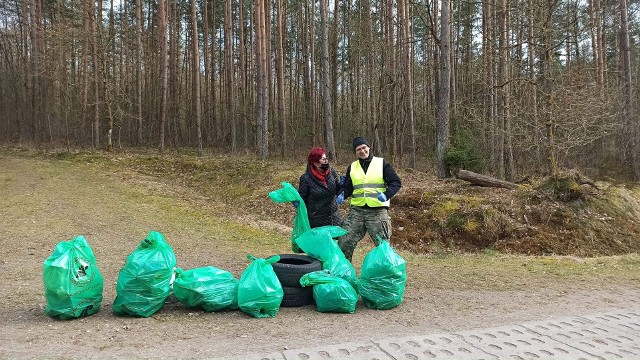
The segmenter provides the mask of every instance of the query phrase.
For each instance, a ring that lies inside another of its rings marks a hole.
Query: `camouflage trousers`
[[[370,237],[376,246],[378,245],[377,236],[384,240],[390,241],[391,233],[391,225],[389,216],[386,208],[372,208],[352,206],[343,222],[342,227],[348,231],[348,233],[337,239],[339,246],[347,259],[351,261],[355,247],[362,238],[368,233]]]

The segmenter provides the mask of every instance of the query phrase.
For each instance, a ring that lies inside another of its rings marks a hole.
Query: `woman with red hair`
[[[321,147],[313,147],[308,156],[307,170],[300,178],[298,190],[307,208],[309,221],[312,228],[328,225],[333,225],[340,226],[342,221],[338,210],[337,195],[342,192],[342,185],[338,176],[334,170],[329,165],[325,149]]]

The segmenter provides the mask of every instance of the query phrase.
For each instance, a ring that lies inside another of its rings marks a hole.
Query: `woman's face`
[[[328,164],[328,159],[326,155],[327,154],[323,154],[319,161],[314,163],[314,164],[318,169],[322,168],[323,163],[324,164]]]

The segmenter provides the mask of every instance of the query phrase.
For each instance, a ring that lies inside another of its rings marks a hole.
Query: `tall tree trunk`
[[[29,6],[31,27],[30,31],[31,41],[31,115],[31,132],[32,138],[36,145],[39,146],[40,140],[40,120],[42,117],[41,105],[42,93],[41,68],[41,58],[42,56],[40,44],[41,40],[41,26],[40,22],[41,16],[41,9],[39,0],[30,0]]]
[[[380,152],[381,144],[379,130],[379,122],[381,118],[379,110],[382,93],[378,92],[375,85],[376,81],[383,81],[372,74],[380,73],[380,69],[375,68],[375,60],[380,49],[375,47],[376,41],[374,41],[374,23],[373,14],[374,10],[370,2],[364,2],[365,6],[363,10],[366,24],[366,32],[362,35],[366,37],[368,46],[364,52],[366,60],[364,72],[359,75],[365,77],[361,98],[363,111],[361,113],[365,115],[364,123],[366,131],[370,132],[373,137],[371,147],[374,154]]]
[[[215,31],[212,31],[211,54],[211,60],[210,79],[209,79],[211,91],[212,112],[210,115],[208,121],[210,124],[208,133],[212,133],[211,139],[217,144],[221,144],[221,133],[219,124],[220,122],[218,114],[218,92],[216,88],[216,75],[218,70],[217,45]],[[217,29],[217,25],[216,5],[217,1],[213,0],[211,15],[212,23],[211,25],[213,29]]]
[[[143,139],[143,118],[142,95],[142,85],[143,81],[142,66],[142,52],[143,54],[142,35],[143,28],[142,19],[142,0],[136,0],[136,13],[135,17],[136,21],[136,50],[135,54],[136,60],[136,94],[135,101],[137,125],[137,145],[142,145]]]
[[[237,129],[236,118],[234,110],[234,105],[235,101],[233,91],[234,86],[233,75],[233,65],[234,51],[232,43],[233,33],[232,29],[233,17],[231,1],[225,1],[224,33],[225,51],[224,58],[224,62],[226,110],[227,110],[226,119],[230,127],[231,145],[231,151],[235,153],[237,150]]]
[[[100,149],[100,105],[101,101],[100,94],[100,71],[102,65],[98,56],[98,52],[102,50],[100,46],[101,31],[102,25],[102,9],[101,2],[99,2],[98,8],[95,12],[92,5],[92,18],[94,20],[91,32],[92,36],[93,81],[94,89],[94,99],[93,136],[93,145],[94,149]]]
[[[257,96],[257,141],[258,154],[261,159],[266,159],[269,154],[269,120],[268,116],[269,110],[269,90],[267,58],[267,47],[268,37],[266,29],[267,15],[266,16],[265,4],[260,1],[256,1],[254,8],[255,23],[254,21],[256,44]]]
[[[621,92],[623,96],[623,113],[625,117],[630,115],[632,97],[631,76],[630,44],[629,37],[627,2],[626,0],[620,0],[620,60],[621,67],[620,80]]]
[[[106,151],[113,151],[113,127],[114,123],[113,114],[113,103],[111,100],[111,87],[115,87],[117,79],[115,76],[115,63],[114,59],[115,53],[115,28],[114,17],[113,0],[110,0],[110,5],[108,21],[109,23],[109,45],[105,52],[108,52],[108,56],[105,56],[104,63],[104,69],[103,86],[105,103],[107,108],[107,138]]]
[[[333,15],[334,13],[330,34],[330,67],[332,90],[331,92],[332,96],[332,104],[333,108],[332,112],[333,116],[333,124],[339,124],[340,114],[339,116],[338,107],[340,100],[340,93],[338,89],[338,55],[339,11],[341,3],[340,1],[333,1],[334,7]],[[338,152],[334,149],[335,153],[333,154],[336,162],[338,159]],[[334,148],[335,146],[335,140],[334,142]]]
[[[249,146],[249,125],[247,113],[247,107],[247,74],[246,54],[245,31],[244,6],[244,0],[239,0],[239,40],[238,66],[239,70],[239,108],[242,119],[244,135],[243,138],[243,146],[247,149]]]
[[[508,45],[507,20],[508,16],[507,7],[507,0],[501,0],[499,9],[497,13],[498,17],[499,32],[498,47],[499,51],[498,56],[498,71],[497,75],[498,79],[497,98],[498,130],[497,134],[498,146],[497,158],[498,160],[497,177],[501,179],[505,179],[506,170],[505,169],[506,137],[508,136],[506,132],[508,112],[508,80],[507,78],[509,50]]]
[[[202,124],[204,141],[209,145],[211,144],[209,127],[207,126],[212,106],[210,94],[210,84],[208,80],[210,76],[209,72],[210,72],[209,44],[211,33],[210,34],[209,23],[210,19],[209,12],[210,1],[204,0],[202,4],[203,17],[202,21],[203,25],[203,43],[202,48],[203,55],[204,81],[201,81],[201,84],[204,88],[204,109],[202,113],[202,116],[204,120]]]
[[[489,163],[491,170],[495,170],[496,165],[495,158],[495,149],[494,135],[495,131],[494,124],[495,119],[494,94],[494,74],[493,70],[494,56],[493,33],[493,19],[494,7],[492,1],[488,0],[482,2],[482,23],[483,35],[482,39],[483,43],[482,57],[483,61],[483,92],[484,124],[483,128],[488,130],[483,137],[483,141],[485,145],[485,153],[489,154],[490,163]]]
[[[626,0],[620,0],[620,62],[621,66],[620,81],[621,91],[623,99],[623,122],[627,130],[626,132],[625,149],[629,149],[630,153],[625,154],[631,164],[636,179],[640,179],[640,156],[638,153],[640,150],[638,138],[639,134],[637,121],[634,121],[632,115],[632,95],[631,68],[630,47],[627,2]]]
[[[537,57],[537,46],[533,45],[529,47],[528,56],[528,66],[530,85],[528,86],[530,90],[529,92],[530,96],[529,108],[531,112],[533,126],[532,127],[532,136],[534,145],[536,165],[542,164],[542,147],[538,133],[540,132],[541,128],[538,110],[539,106],[538,101],[538,90],[536,65]],[[534,0],[528,0],[528,20],[529,24],[534,24],[536,21],[537,5],[534,4]],[[536,40],[534,32],[534,26],[528,26],[528,34],[527,36],[529,44],[535,44]]]
[[[21,72],[22,76],[21,93],[22,102],[18,104],[20,110],[20,114],[18,117],[18,140],[20,144],[28,136],[26,127],[28,121],[27,121],[31,108],[30,104],[31,100],[30,90],[31,92],[31,61],[29,58],[29,28],[31,24],[29,20],[29,2],[25,1],[21,1],[21,17],[20,30],[21,34],[20,55],[20,64],[25,70]]]
[[[409,19],[408,0],[399,0],[399,4],[402,4],[400,13],[401,17],[400,23],[402,27],[403,42],[402,42],[404,87],[404,96],[405,114],[406,122],[409,127],[408,167],[412,169],[416,167],[416,136],[414,115],[413,106],[413,75],[411,59],[412,58],[411,47],[412,43],[409,23]]]
[[[381,20],[383,23],[383,31],[384,45],[381,50],[382,56],[384,60],[381,64],[383,71],[380,80],[380,100],[385,102],[384,106],[374,107],[380,111],[379,119],[380,123],[376,128],[382,128],[384,134],[380,140],[385,141],[375,141],[377,147],[376,151],[383,152],[388,148],[388,155],[393,158],[396,156],[397,144],[398,115],[396,110],[397,106],[397,91],[402,88],[397,85],[398,65],[402,63],[402,51],[397,51],[396,45],[402,46],[402,41],[397,39],[402,36],[401,27],[396,33],[395,28],[398,19],[396,18],[397,12],[394,8],[395,1],[391,0],[383,0],[381,6],[384,15]],[[373,32],[374,28],[369,28],[369,31]]]
[[[181,93],[180,60],[181,56],[179,52],[181,40],[183,37],[181,31],[181,26],[182,20],[181,11],[182,7],[180,2],[173,1],[168,3],[169,7],[166,11],[169,18],[167,22],[169,39],[167,79],[168,83],[167,88],[168,95],[167,102],[167,108],[169,123],[167,124],[170,135],[169,136],[174,146],[177,150],[182,142],[180,136],[183,132],[180,129],[182,123],[183,115],[180,110],[182,101],[181,99],[182,91]]]
[[[438,108],[436,126],[436,132],[437,146],[436,150],[437,158],[437,176],[442,179],[449,177],[449,171],[448,166],[444,160],[449,148],[449,119],[450,85],[450,33],[449,29],[450,23],[450,0],[441,0],[441,21],[440,44],[440,67],[438,97]]]
[[[92,42],[93,42],[91,29],[92,29],[91,25],[93,21],[93,0],[85,0],[83,3],[83,32],[84,36],[83,40],[82,69],[82,105],[83,129],[87,128],[92,129],[91,122],[88,115],[89,113],[89,94],[91,83],[89,77],[89,61],[92,48]],[[92,137],[92,146],[93,144],[93,135]]]
[[[165,149],[165,133],[167,114],[167,30],[167,19],[165,11],[165,0],[158,0],[158,39],[160,47],[159,61],[160,95],[160,102],[159,143],[159,149],[160,153],[164,153]]]
[[[198,33],[198,23],[196,7],[196,0],[191,0],[191,23],[192,37],[193,75],[193,103],[194,109],[193,109],[196,122],[196,128],[198,152],[197,151],[198,156],[202,156],[203,151],[202,142],[202,133],[201,122],[202,124],[201,109],[200,82],[200,63]]]
[[[279,132],[281,156],[285,157],[287,145],[287,138],[285,101],[284,67],[284,49],[283,45],[285,34],[284,22],[283,17],[284,9],[283,0],[278,0],[276,7],[277,24],[276,45],[275,69],[276,73],[276,83],[277,89],[276,93],[277,105],[277,115]]]
[[[305,100],[305,110],[309,123],[311,135],[311,143],[316,145],[319,141],[316,130],[317,129],[316,110],[315,105],[316,101],[315,78],[315,20],[315,2],[311,2],[311,6],[305,0],[304,4],[303,35],[303,42],[302,46],[303,58],[303,70],[304,72],[303,81]]]
[[[325,133],[327,156],[330,160],[335,160],[336,155],[333,128],[333,117],[332,94],[331,76],[330,71],[328,35],[328,4],[326,0],[320,0],[321,23],[322,41],[322,83],[324,121],[325,127]]]
[[[275,79],[273,68],[273,58],[271,22],[272,21],[271,12],[271,1],[264,1],[263,4],[264,8],[263,15],[265,20],[264,22],[265,32],[264,30],[265,38],[265,53],[264,53],[266,65],[266,84],[267,98],[268,100],[266,118],[269,123],[268,129],[277,128],[277,124],[273,124],[275,118],[274,113],[275,104],[273,103],[275,99],[275,91],[274,87]],[[269,130],[269,135],[268,142],[270,142],[273,130]]]
[[[541,41],[541,45],[543,50],[540,56],[540,66],[542,90],[545,96],[544,107],[544,115],[548,152],[548,171],[551,176],[557,176],[559,171],[558,156],[558,145],[556,141],[556,130],[557,126],[556,119],[552,113],[552,108],[554,100],[554,87],[552,69],[552,58],[553,48],[552,44],[553,40],[552,16],[546,15],[544,18]],[[548,14],[552,14],[557,3],[552,0],[547,0],[545,10]]]
[[[590,7],[591,34],[592,42],[592,47],[594,59],[596,76],[596,83],[601,96],[604,96],[604,50],[601,46],[604,44],[603,37],[603,33],[602,4],[601,0],[590,0]]]

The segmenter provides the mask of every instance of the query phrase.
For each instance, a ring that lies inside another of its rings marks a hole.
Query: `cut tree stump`
[[[459,179],[467,181],[475,185],[486,187],[493,187],[511,189],[515,189],[519,186],[517,184],[502,180],[489,176],[476,173],[466,170],[459,170],[456,176]]]

